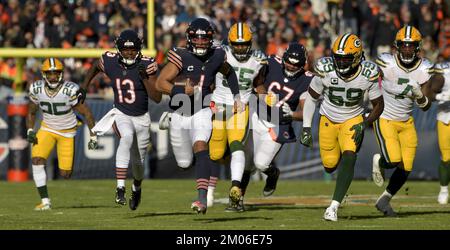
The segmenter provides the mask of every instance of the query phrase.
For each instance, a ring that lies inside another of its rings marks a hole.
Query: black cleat
[[[280,174],[280,170],[276,167],[275,166],[273,172],[269,175],[268,175],[266,180],[266,184],[263,190],[263,194],[266,198],[267,197],[273,194],[276,189],[278,179]]]
[[[125,187],[118,187],[116,190],[115,202],[118,204],[122,205],[126,205],[125,191]]]
[[[129,200],[129,206],[131,210],[136,210],[139,204],[140,204],[141,198],[141,189],[140,189],[136,191],[132,191],[131,196]]]
[[[233,203],[230,198],[229,202],[228,207],[225,208],[225,211],[228,212],[244,212],[245,210],[243,201],[243,197],[242,195],[238,203],[237,204],[233,204]]]

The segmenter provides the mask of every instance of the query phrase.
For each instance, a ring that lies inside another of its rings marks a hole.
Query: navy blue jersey
[[[135,116],[139,116],[148,112],[148,95],[144,84],[139,74],[138,68],[138,64],[144,64],[147,75],[153,75],[157,73],[157,64],[153,58],[143,56],[140,61],[128,67],[119,62],[119,58],[117,53],[107,51],[100,57],[99,65],[100,69],[110,78],[114,94],[114,106],[126,115]]]
[[[200,110],[196,107],[202,108],[210,105],[204,102],[203,98],[212,93],[216,75],[226,60],[226,52],[220,47],[215,47],[209,54],[203,57],[198,57],[185,48],[173,48],[168,53],[168,60],[175,65],[176,65],[179,70],[178,74],[174,80],[174,84],[184,85],[189,82],[192,86],[200,86],[202,90],[202,97],[195,101],[201,100],[202,105],[194,105],[194,96],[190,96],[191,106],[191,115]],[[232,74],[226,79],[232,82],[234,81],[234,85],[236,88],[237,93],[239,93],[239,89],[236,75],[232,70]],[[180,108],[182,104],[171,103],[170,107],[174,110]]]
[[[280,127],[286,127],[280,130],[290,130],[293,134],[293,130],[291,126],[292,120],[283,119],[281,106],[285,102],[289,104],[291,110],[295,111],[297,108],[302,94],[307,91],[313,76],[310,72],[306,72],[295,77],[287,78],[283,72],[283,68],[281,58],[273,56],[268,58],[268,66],[265,73],[264,85],[267,91],[271,91],[278,95],[279,100],[275,107],[279,109],[279,115]],[[270,119],[270,112],[268,112],[267,117]],[[270,107],[263,107],[270,111]],[[261,108],[260,111],[265,112]],[[295,138],[295,135],[291,135]]]

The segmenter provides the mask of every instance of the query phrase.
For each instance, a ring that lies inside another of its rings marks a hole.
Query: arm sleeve
[[[305,102],[303,108],[303,127],[307,127],[311,128],[312,121],[315,111],[317,100],[312,97],[307,91],[306,94],[307,92]]]
[[[323,92],[324,86],[323,86],[321,78],[318,76],[314,76],[311,82],[309,87],[317,93],[321,95]]]

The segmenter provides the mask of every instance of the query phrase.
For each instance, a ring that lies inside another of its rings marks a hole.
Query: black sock
[[[240,187],[241,182],[239,181],[233,180],[232,182],[232,186]]]
[[[200,202],[204,204],[206,204],[207,200],[207,192],[211,170],[212,161],[210,159],[208,150],[204,150],[206,151],[202,151],[195,153],[195,167],[197,182],[198,197]]]
[[[37,187],[39,194],[41,198],[41,199],[46,198],[48,198],[48,192],[47,187],[45,184],[44,186],[38,187]]]
[[[386,189],[387,192],[394,196],[397,192],[403,186],[407,179],[410,172],[408,171],[406,171],[400,168],[396,168],[393,173],[391,177],[388,185]]]
[[[353,179],[354,173],[354,167],[356,160],[356,154],[354,153],[345,153],[344,151],[344,153],[339,164],[339,170],[338,175],[336,181],[336,185],[335,190],[333,196],[333,200],[340,202],[342,202],[343,198],[344,198]]]
[[[240,185],[242,194],[242,196],[245,194],[247,186],[248,186],[250,179],[251,175],[251,171],[247,171],[245,169],[241,180],[241,181]]]
[[[440,185],[443,186],[448,186],[450,179],[450,167],[448,162],[445,162],[441,161],[439,167],[439,175]]]

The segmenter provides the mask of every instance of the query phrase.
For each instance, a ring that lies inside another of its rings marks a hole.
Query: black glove
[[[37,144],[38,142],[36,135],[36,131],[35,133],[33,129],[28,129],[27,134],[27,141],[33,144]]]
[[[83,104],[86,98],[86,95],[87,91],[83,88],[79,88],[76,93],[77,97],[78,97],[78,101],[82,103]]]
[[[143,63],[139,63],[141,64],[138,64],[138,68],[139,74],[142,80],[145,80],[149,78],[146,71],[146,67]]]

